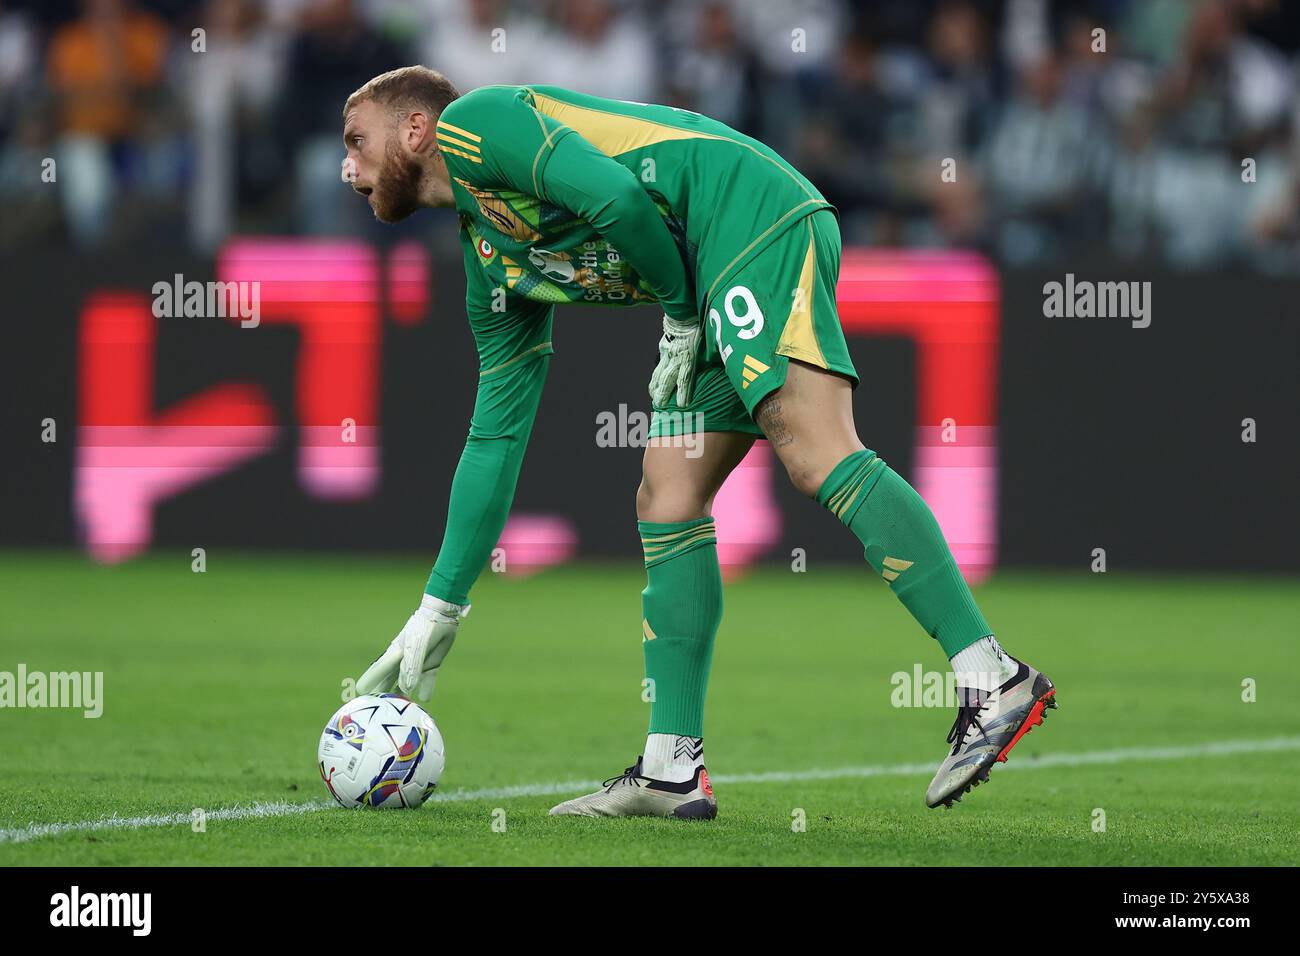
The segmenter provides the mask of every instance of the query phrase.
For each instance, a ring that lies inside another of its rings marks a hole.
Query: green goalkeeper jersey
[[[466,308],[479,353],[480,379],[469,436],[454,478],[444,540],[426,592],[461,605],[500,537],[509,509],[549,362],[553,305],[572,301],[621,306],[655,302],[673,319],[697,324],[725,280],[812,212],[832,208],[812,184],[769,147],[701,114],[670,107],[606,99],[549,86],[488,86],[467,93],[444,108],[436,127],[459,214],[467,280]]]
[[[769,147],[703,115],[677,108],[604,99],[549,86],[493,86],[476,89],[451,103],[441,115],[436,129],[462,219],[462,240],[473,248],[488,281],[478,288],[505,289],[508,297],[551,303],[576,302],[629,305],[658,301],[666,313],[679,321],[699,322],[714,291],[732,273],[806,215],[829,205],[815,187]]]

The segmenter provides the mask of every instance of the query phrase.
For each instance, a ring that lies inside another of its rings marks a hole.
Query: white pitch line
[[[75,832],[114,829],[139,829],[189,824],[192,820],[192,810],[173,813],[131,817],[113,816],[97,820],[89,820],[64,823],[34,824],[19,828],[0,830],[0,844],[28,842],[39,838]],[[320,810],[332,805],[323,801],[306,803],[265,802],[219,809],[206,813],[206,820],[240,820],[287,816]]]
[[[1002,766],[999,771],[1116,764],[1133,761],[1158,761],[1300,750],[1300,737],[1278,737],[1266,739],[1222,741],[1190,746],[1145,747],[1031,756]],[[190,810],[176,813],[28,825],[0,830],[0,844],[29,842],[37,839],[85,831],[157,828],[189,824],[192,819]],[[796,782],[926,774],[933,773],[933,763],[903,764],[831,768],[796,771],[717,775],[711,779],[718,784],[790,783]],[[596,789],[601,782],[593,780],[530,784],[472,790],[451,791],[433,795],[429,803],[464,802],[559,795]],[[322,800],[309,802],[267,802],[233,806],[206,812],[207,821],[235,821],[282,817],[314,812],[335,807],[335,802]]]

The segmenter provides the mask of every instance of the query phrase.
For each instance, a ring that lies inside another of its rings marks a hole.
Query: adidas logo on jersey
[[[770,366],[763,363],[749,354],[745,354],[743,362],[742,375],[743,382],[741,387],[747,389],[752,381],[757,379],[759,375],[768,370]]]

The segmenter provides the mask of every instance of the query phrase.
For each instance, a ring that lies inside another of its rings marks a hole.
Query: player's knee
[[[636,512],[639,520],[650,520],[645,517],[653,508],[653,496],[650,487],[644,478],[639,485],[636,494]]]
[[[814,498],[838,463],[861,447],[861,443],[829,442],[822,444],[805,441],[790,443],[775,450],[793,486],[806,497]]]
[[[636,504],[638,521],[667,522],[686,521],[707,515],[709,508],[708,498],[687,487],[664,487],[658,483],[653,483],[643,477],[637,491]]]
[[[809,498],[815,498],[831,469],[819,464],[805,461],[788,463],[786,467],[787,473],[793,485],[800,493]]]

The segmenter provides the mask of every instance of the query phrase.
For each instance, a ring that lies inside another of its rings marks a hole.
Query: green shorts
[[[669,436],[700,431],[735,431],[764,436],[752,415],[759,402],[784,383],[790,357],[849,377],[855,389],[860,380],[849,356],[835,300],[841,253],[841,238],[835,213],[824,209],[807,216],[736,272],[708,303],[703,340],[697,358],[692,403],[684,408],[675,404],[654,407],[648,436]]]

